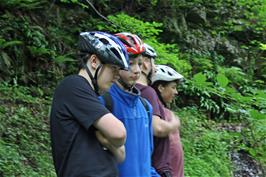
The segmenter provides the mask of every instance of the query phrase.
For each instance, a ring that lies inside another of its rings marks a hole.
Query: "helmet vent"
[[[172,73],[168,71],[168,73],[171,77],[173,74]]]
[[[128,36],[130,39],[130,44],[131,48],[133,45],[131,44],[136,44],[136,43],[133,38],[132,36]]]
[[[165,70],[161,68],[161,71],[165,73]]]
[[[118,51],[114,48],[109,49],[116,55],[116,57],[120,58],[121,59],[121,57],[120,57]]]
[[[104,44],[106,45],[110,43],[109,42],[107,39],[102,38],[98,39]]]

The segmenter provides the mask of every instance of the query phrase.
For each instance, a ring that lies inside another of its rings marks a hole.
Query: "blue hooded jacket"
[[[152,118],[152,108],[149,102],[146,100],[148,106],[150,111],[148,113],[145,108],[145,107],[140,98],[140,92],[137,88],[133,88],[133,93],[122,90],[117,84],[113,84],[110,89],[109,92],[112,99],[112,113],[121,121],[122,121],[127,131],[127,139],[125,145],[126,156],[125,161],[118,165],[119,173],[119,177],[159,177],[151,165],[151,157],[153,149],[153,141]],[[103,97],[100,97],[101,103],[105,104]]]

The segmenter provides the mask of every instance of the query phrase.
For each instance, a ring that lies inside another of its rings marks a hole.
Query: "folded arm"
[[[116,148],[117,148],[124,145],[125,144],[126,136],[126,130],[122,122],[110,113],[108,113],[103,116],[94,123],[95,128],[99,130],[102,134],[108,141],[110,144]]]
[[[100,131],[96,131],[96,136],[99,141],[103,146],[103,148],[107,148],[108,150],[112,152],[112,153],[115,157],[116,158],[118,163],[122,163],[120,162],[124,161],[125,157],[125,146],[123,145],[119,147],[116,147],[111,144],[108,140],[108,139],[104,137],[104,136]]]

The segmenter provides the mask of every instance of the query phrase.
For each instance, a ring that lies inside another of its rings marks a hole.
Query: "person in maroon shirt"
[[[152,164],[155,168],[158,173],[163,177],[172,177],[170,163],[171,159],[170,148],[170,144],[169,135],[177,130],[179,126],[179,122],[174,118],[170,117],[167,122],[164,107],[157,95],[157,94],[153,88],[148,85],[151,83],[151,77],[155,71],[154,64],[154,58],[157,56],[156,53],[152,47],[144,43],[145,49],[142,59],[143,63],[142,68],[142,72],[140,78],[137,82],[136,86],[141,92],[141,96],[147,99],[151,104],[153,108],[153,114],[152,123],[154,134],[154,151],[152,157]]]
[[[176,89],[178,83],[182,81],[183,80],[183,76],[178,73],[173,69],[165,65],[157,65],[155,74],[152,76],[151,81],[151,86],[153,87],[157,94],[160,100],[163,105],[164,113],[166,120],[168,120],[175,119],[179,121],[179,118],[170,110],[166,107],[172,102],[174,98],[177,94],[178,93]],[[182,145],[180,140],[179,129],[178,129],[174,132],[173,132],[169,135],[170,143],[170,152],[171,156],[170,161],[170,165],[172,172],[172,177],[184,177],[184,163],[183,150]],[[180,126],[180,121],[179,124]]]

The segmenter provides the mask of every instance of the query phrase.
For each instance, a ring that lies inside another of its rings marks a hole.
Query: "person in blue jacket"
[[[129,71],[121,70],[118,72],[120,77],[111,87],[108,94],[109,94],[112,100],[112,112],[124,125],[126,129],[127,133],[127,137],[125,145],[125,159],[122,163],[118,165],[119,175],[121,177],[160,177],[151,166],[151,157],[153,149],[152,117],[152,108],[150,104],[145,100],[140,97],[140,92],[135,86],[136,81],[139,79],[141,72],[141,54],[144,50],[143,43],[138,36],[130,33],[118,33],[114,35],[116,35],[124,44],[127,49],[129,56],[129,63],[130,69]],[[104,96],[99,97],[106,106],[106,101]]]

